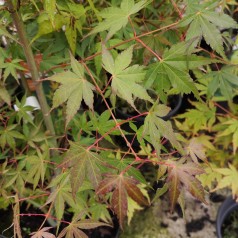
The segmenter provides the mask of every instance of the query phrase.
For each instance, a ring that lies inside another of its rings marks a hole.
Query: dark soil
[[[20,219],[20,223],[22,235],[22,237],[30,237],[30,235],[29,234],[38,230],[44,220],[44,217],[38,216],[22,216]],[[13,237],[14,233],[13,226],[10,225],[12,225],[13,215],[11,208],[7,210],[0,210],[0,238],[9,238]],[[89,230],[83,230],[88,236],[90,238],[117,238],[119,227],[117,223],[116,219],[114,219],[114,227],[99,227],[95,229]],[[23,213],[27,213],[32,214],[43,213],[37,209],[33,208],[29,208],[27,211],[21,212]],[[49,229],[51,233],[56,234],[56,228]],[[50,227],[50,225],[46,223],[45,223],[44,227]],[[59,232],[65,227],[61,226]]]
[[[224,222],[222,226],[222,237],[225,238],[237,238],[238,236],[238,209],[237,209],[233,211],[227,217]]]

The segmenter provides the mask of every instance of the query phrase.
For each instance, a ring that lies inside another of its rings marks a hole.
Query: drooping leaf
[[[181,189],[184,188],[193,196],[199,200],[205,203],[206,203],[204,191],[200,181],[194,176],[202,174],[204,173],[204,171],[199,165],[192,162],[185,162],[185,160],[181,158],[178,160],[169,160],[168,164],[170,164],[170,166],[168,166],[168,175],[167,180],[169,187],[169,194],[171,205],[171,211],[173,210],[176,203],[179,197]]]
[[[110,7],[105,9],[99,13],[99,16],[103,18],[104,20],[97,25],[91,32],[90,34],[94,34],[99,32],[108,31],[109,36],[113,35],[122,28],[126,26],[128,22],[128,18],[132,15],[138,12],[151,2],[151,1],[146,0],[142,0],[134,4],[134,0],[122,0],[120,8],[116,7]]]
[[[173,131],[172,125],[170,121],[166,121],[161,118],[162,117],[166,115],[167,115],[170,110],[171,109],[162,104],[160,104],[152,107],[145,119],[143,135],[149,135],[150,137],[151,142],[155,148],[158,154],[160,153],[161,145],[161,138],[164,137],[170,141],[172,145],[180,151],[182,152],[182,150],[181,146],[177,140],[175,135]]]
[[[101,181],[97,189],[96,193],[99,195],[104,195],[108,193],[108,192],[112,192],[112,197],[111,202],[112,208],[116,214],[119,220],[119,223],[122,229],[122,227],[123,223],[127,214],[128,206],[128,202],[127,198],[128,196],[138,203],[138,204],[145,205],[149,205],[148,201],[140,190],[137,185],[138,183],[135,179],[125,176],[121,174],[122,175],[108,175],[105,179]]]
[[[124,187],[122,182],[119,180],[117,184],[117,186],[113,192],[112,196],[111,205],[112,203],[112,208],[115,213],[116,214],[119,221],[119,223],[122,229],[122,225],[127,214],[128,207],[127,194],[125,187]]]
[[[71,54],[71,66],[74,72],[68,71],[56,74],[46,79],[51,80],[57,82],[61,84],[54,94],[53,101],[53,108],[55,108],[62,104],[62,103],[67,102],[66,111],[66,124],[68,124],[75,114],[80,107],[83,98],[88,107],[92,109],[93,107],[93,90],[96,88],[89,82],[88,82],[85,76],[83,66],[75,60]]]
[[[133,96],[146,100],[151,101],[150,97],[147,93],[145,88],[139,84],[143,81],[145,74],[144,67],[137,65],[129,66],[132,60],[133,46],[132,46],[117,56],[115,61],[109,51],[104,47],[103,48],[102,60],[104,69],[109,72],[112,76],[112,83],[111,85],[113,93],[127,101],[131,106],[135,108]]]

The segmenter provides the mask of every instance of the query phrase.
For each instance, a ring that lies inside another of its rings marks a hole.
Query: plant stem
[[[26,96],[30,96],[31,94],[27,81],[25,77],[24,72],[20,71],[19,72],[19,73],[21,80],[22,87],[24,88],[26,95]]]
[[[55,134],[55,131],[51,116],[50,115],[50,109],[47,103],[47,101],[44,93],[42,84],[41,84],[39,79],[40,79],[38,70],[35,61],[33,53],[28,40],[27,36],[21,16],[15,8],[12,0],[6,0],[9,12],[11,13],[13,20],[19,36],[19,40],[24,50],[26,58],[30,73],[31,73],[32,79],[36,87],[36,92],[43,115],[46,128],[47,128],[52,136],[56,135]]]

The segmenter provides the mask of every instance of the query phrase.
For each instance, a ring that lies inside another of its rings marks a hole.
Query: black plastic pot
[[[216,226],[217,236],[218,238],[222,238],[222,226],[224,222],[233,211],[238,210],[238,204],[232,197],[228,197],[222,204],[218,211],[216,222]],[[238,233],[237,236],[238,238]]]

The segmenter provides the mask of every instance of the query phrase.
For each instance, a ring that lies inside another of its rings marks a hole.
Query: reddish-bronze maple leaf
[[[168,164],[172,165],[170,166],[168,170],[168,175],[167,180],[169,187],[169,194],[171,205],[171,211],[173,210],[176,203],[179,197],[181,189],[183,187],[191,193],[194,197],[203,202],[206,203],[206,201],[204,197],[205,195],[203,188],[200,181],[194,176],[204,173],[203,169],[199,167],[199,165],[192,162],[186,162],[185,158],[180,158],[180,160],[168,160]]]
[[[98,195],[103,195],[108,193],[109,192],[113,192],[112,194],[111,205],[113,210],[117,216],[121,227],[121,229],[125,218],[127,214],[128,206],[128,202],[127,198],[128,196],[132,198],[133,200],[142,205],[149,205],[149,203],[147,199],[140,190],[137,185],[139,182],[133,178],[121,174],[119,175],[108,175],[105,179],[100,182],[96,192],[97,192]]]

